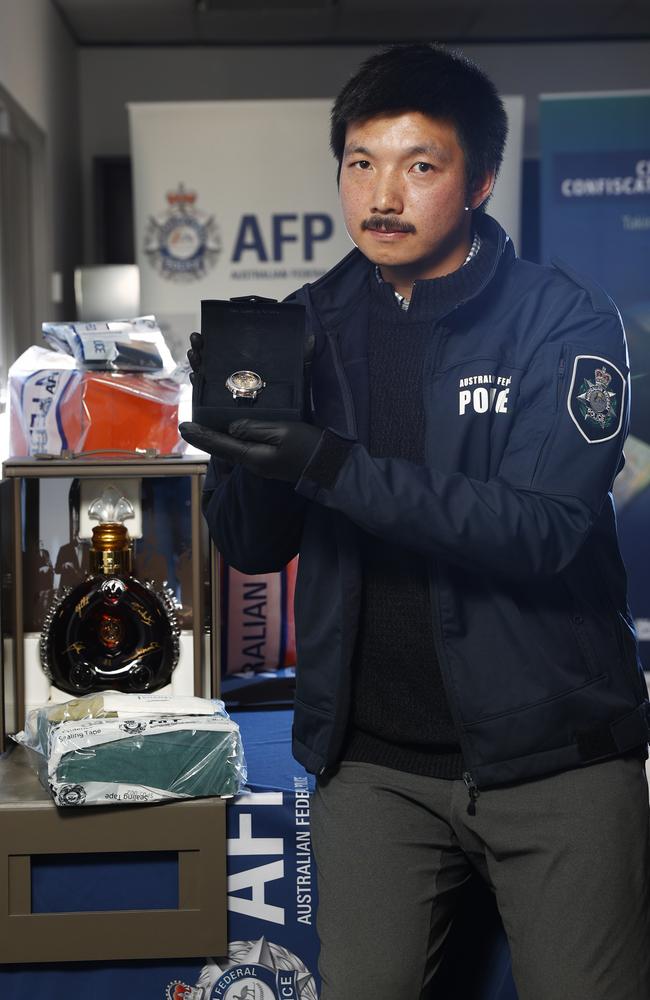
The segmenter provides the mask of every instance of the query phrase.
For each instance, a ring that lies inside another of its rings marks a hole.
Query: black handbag
[[[230,422],[242,416],[273,420],[303,420],[306,389],[308,350],[305,329],[305,308],[301,304],[281,302],[256,296],[223,300],[203,300],[201,304],[201,329],[203,340],[201,367],[194,379],[192,421],[217,430],[225,430]]]

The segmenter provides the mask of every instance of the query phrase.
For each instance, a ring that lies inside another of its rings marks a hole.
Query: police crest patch
[[[626,379],[617,367],[609,361],[601,357],[580,355],[575,358],[572,377],[567,403],[571,418],[584,438],[589,443],[599,443],[609,440],[618,434],[622,425],[626,384]]]

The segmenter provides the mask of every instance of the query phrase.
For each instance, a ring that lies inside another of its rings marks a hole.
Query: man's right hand
[[[202,334],[198,332],[192,332],[190,335],[190,348],[187,352],[187,357],[191,368],[190,381],[194,385],[194,377],[200,370],[202,361],[203,339]]]

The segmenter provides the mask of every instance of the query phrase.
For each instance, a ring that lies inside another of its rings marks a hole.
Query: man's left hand
[[[277,421],[261,421],[244,417],[229,424],[228,433],[217,432],[199,424],[188,422],[179,425],[179,430],[183,438],[196,447],[232,465],[240,465],[263,478],[276,479],[294,484],[298,481],[316,448],[323,433],[321,429],[303,422]]]

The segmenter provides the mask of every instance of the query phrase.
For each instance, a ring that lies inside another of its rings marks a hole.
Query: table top
[[[48,808],[53,806],[53,802],[49,793],[41,784],[34,768],[35,762],[24,747],[14,745],[0,755],[0,809],[25,807],[36,808]]]

